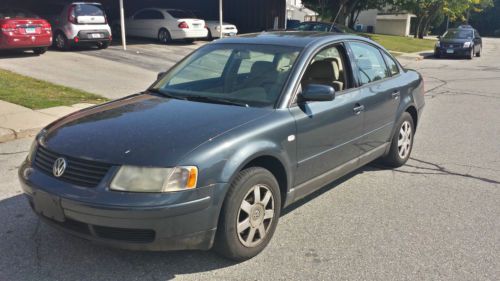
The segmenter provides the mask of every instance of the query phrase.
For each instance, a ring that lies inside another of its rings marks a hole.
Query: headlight
[[[146,167],[122,166],[114,178],[110,186],[111,190],[133,192],[151,192],[149,193],[178,191],[196,188],[198,172],[197,166],[186,166],[171,168],[156,168]]]
[[[435,47],[438,47],[439,49],[440,45],[440,42],[438,42],[440,41],[436,42]]]
[[[465,48],[469,48],[471,46],[471,42],[465,42],[463,46]]]

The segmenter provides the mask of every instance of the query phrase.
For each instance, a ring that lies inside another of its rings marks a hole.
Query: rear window
[[[192,12],[181,10],[168,10],[167,12],[173,17],[178,19],[187,18],[197,18]]]
[[[105,14],[101,7],[99,5],[89,4],[76,4],[74,7],[74,12],[76,17],[81,16],[104,16]]]
[[[31,18],[39,18],[36,15],[28,11],[16,9],[2,9],[4,10],[0,10],[0,19],[12,19]]]

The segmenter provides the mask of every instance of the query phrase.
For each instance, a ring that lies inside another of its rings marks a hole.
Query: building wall
[[[358,17],[356,23],[357,24],[361,24],[365,26],[375,26],[376,24],[376,22],[378,11],[377,9],[369,9],[371,10],[366,10],[361,12]]]
[[[393,35],[402,36],[408,36],[409,34],[410,28],[410,24],[409,19],[401,20],[378,19],[376,23],[375,30],[376,33],[381,34]]]

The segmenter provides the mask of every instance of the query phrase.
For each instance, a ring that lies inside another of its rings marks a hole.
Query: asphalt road
[[[171,280],[353,280],[499,280],[500,274],[500,40],[486,39],[483,57],[471,61],[450,59],[414,61],[404,61],[405,65],[420,70],[426,79],[427,105],[418,129],[412,157],[406,166],[396,170],[385,170],[369,166],[333,183],[286,210],[280,220],[277,231],[268,248],[258,257],[244,263],[231,263],[210,252],[177,252],[165,253],[131,252],[100,247],[59,232],[39,222],[20,193],[15,171],[25,155],[31,140],[21,140],[0,145],[0,281],[10,280]]]

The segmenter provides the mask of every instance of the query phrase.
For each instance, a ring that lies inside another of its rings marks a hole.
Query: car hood
[[[63,155],[113,164],[122,164],[142,166],[161,166],[165,167],[177,165],[187,153],[204,143],[225,133],[230,130],[271,113],[272,109],[252,108],[178,100],[147,94],[139,94],[71,114],[49,125],[40,141],[43,146],[52,151]]]

